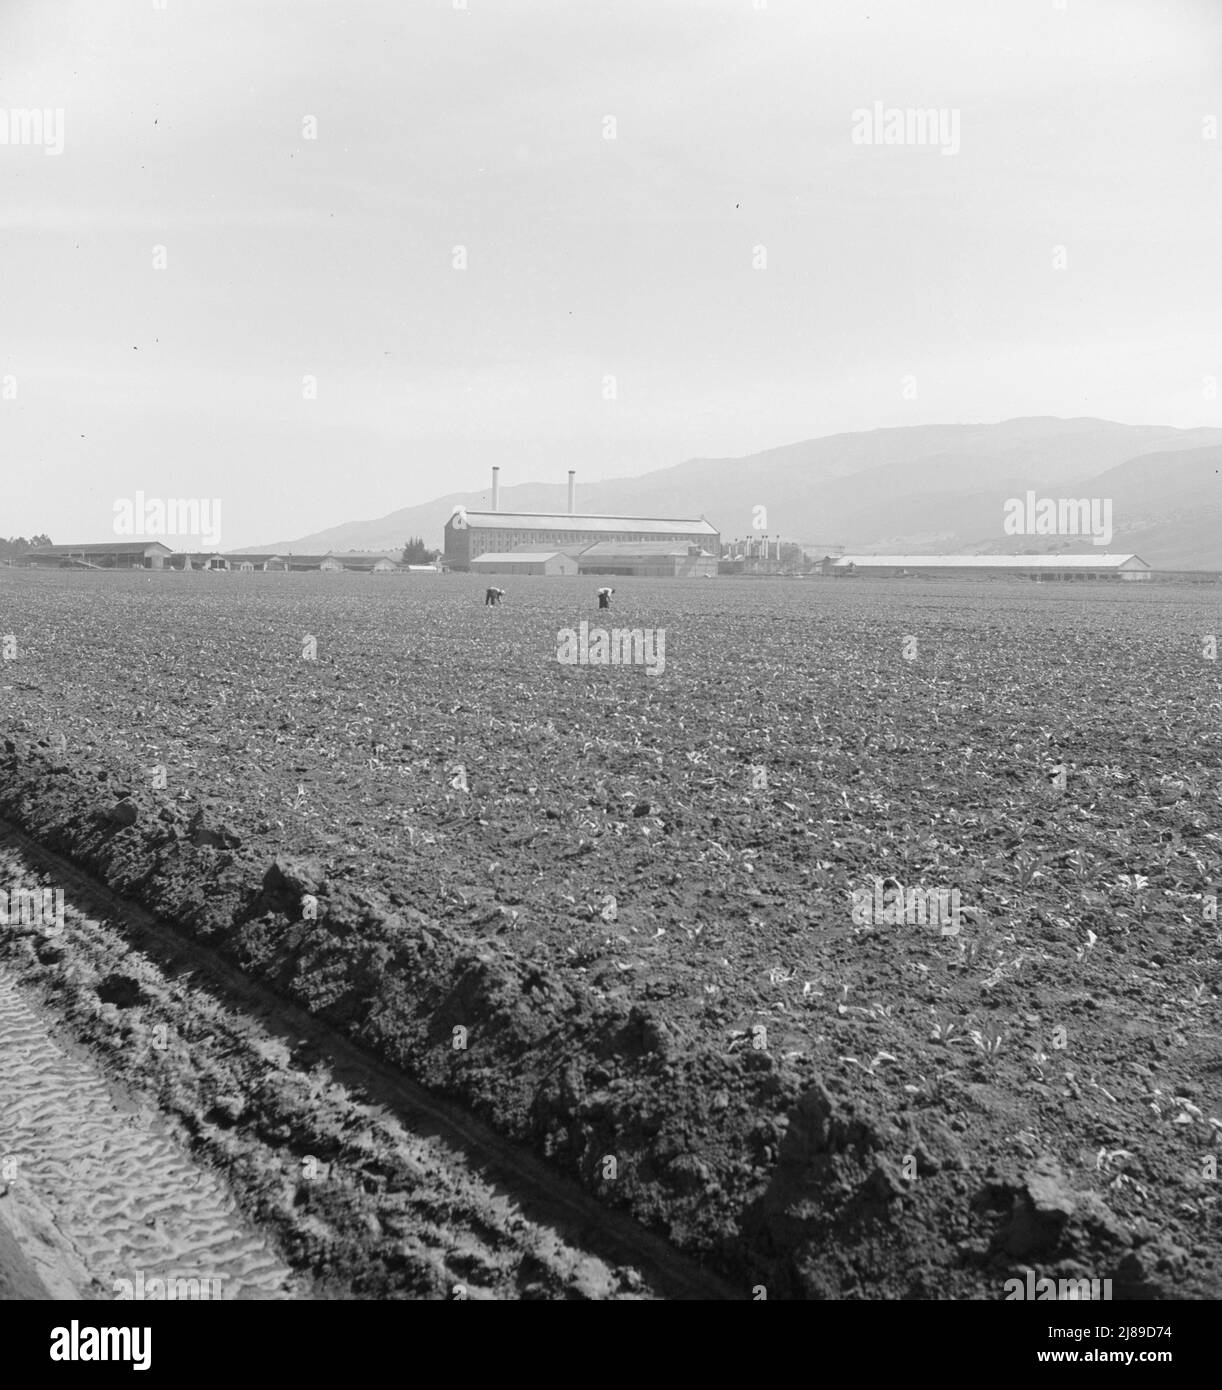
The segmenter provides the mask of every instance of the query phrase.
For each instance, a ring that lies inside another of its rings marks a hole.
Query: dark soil
[[[590,615],[581,581],[521,581],[499,609],[482,609],[478,583],[344,576],[101,576],[0,574],[0,631],[17,634],[19,659],[0,668],[0,813],[440,1095],[450,1097],[753,1295],[808,1298],[999,1298],[1014,1275],[1111,1278],[1114,1298],[1212,1298],[1222,1292],[1216,1165],[1222,1114],[1218,929],[1207,908],[1219,878],[1222,686],[1200,638],[1216,629],[1209,597],[1186,590],[1000,583],[624,583],[613,624],[667,628],[666,674],[557,664],[556,630]],[[854,925],[850,893],[882,878],[961,893],[964,929]],[[302,633],[318,636],[318,662],[300,660]]]

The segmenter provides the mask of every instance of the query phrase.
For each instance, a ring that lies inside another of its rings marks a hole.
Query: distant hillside
[[[1058,537],[1006,537],[1002,528],[1005,501],[1033,488],[1039,496],[1112,497],[1115,536],[1110,550],[1133,550],[1163,567],[1222,568],[1222,463],[1222,430],[1132,426],[1102,420],[1035,417],[986,424],[917,426],[823,437],[736,459],[694,459],[635,478],[583,483],[578,472],[578,511],[635,515],[708,517],[727,539],[751,534],[756,506],[767,508],[767,532],[810,544],[837,545],[859,550],[965,551],[1081,548]],[[309,536],[246,549],[314,552],[399,547],[412,534],[440,546],[444,524],[456,505],[488,508],[490,491],[456,493],[373,520],[349,522]],[[500,506],[505,511],[566,510],[567,485],[561,482],[502,485]]]
[[[1150,453],[1125,462],[1097,477],[1093,485],[1102,496],[1113,496],[1116,540],[1111,549],[1133,550],[1158,568],[1222,568],[1222,445],[1176,453]]]

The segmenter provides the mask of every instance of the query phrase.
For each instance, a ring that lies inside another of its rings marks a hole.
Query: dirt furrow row
[[[629,1221],[600,1211],[588,1198],[460,1113],[439,1102],[209,955],[206,949],[93,883],[77,869],[8,827],[0,835],[0,880],[54,884],[67,891],[63,926],[0,929],[0,1033],[6,1064],[0,1094],[24,1202],[46,1204],[100,1297],[137,1267],[149,1277],[220,1277],[226,1297],[605,1298],[720,1296],[723,1290]],[[216,1206],[227,1185],[263,1234],[253,1243],[236,1234],[232,1205]],[[53,1015],[90,1051],[76,1056],[48,1035]],[[116,1082],[144,1093],[137,1110],[119,1108],[112,1096]],[[33,989],[54,1006],[32,1006]]]

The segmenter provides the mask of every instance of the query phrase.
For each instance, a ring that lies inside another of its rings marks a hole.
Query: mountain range
[[[1113,533],[1108,552],[1134,552],[1158,568],[1222,568],[1222,429],[1137,426],[1090,418],[1027,417],[988,424],[921,425],[825,436],[739,458],[698,458],[634,477],[582,483],[578,467],[578,513],[668,517],[708,517],[728,540],[762,533],[811,546],[881,553],[1004,553],[1094,550],[1089,537],[1006,535],[1003,526],[1007,501],[1034,491],[1037,497],[1111,499]],[[347,522],[304,537],[246,549],[305,553],[400,548],[415,534],[440,547],[445,521],[458,505],[478,511],[490,507],[491,490],[458,492],[372,520]],[[567,482],[511,484],[502,479],[499,509],[513,512],[567,511]]]

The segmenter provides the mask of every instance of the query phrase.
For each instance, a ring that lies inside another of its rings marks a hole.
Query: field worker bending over
[[[485,602],[485,606],[499,606],[505,592],[502,588],[490,587],[486,589]]]
[[[597,592],[599,609],[609,609],[611,595],[616,591],[612,588],[608,587],[602,587]]]

